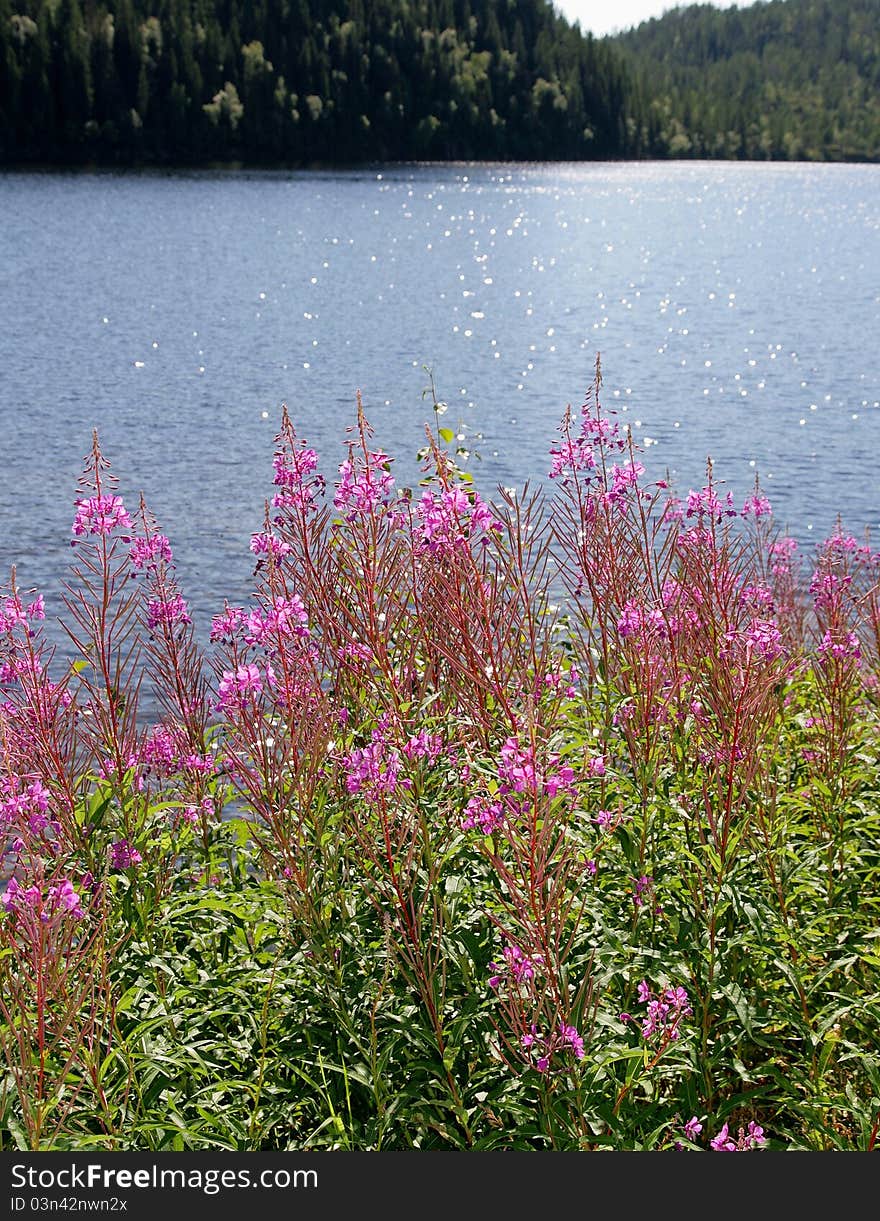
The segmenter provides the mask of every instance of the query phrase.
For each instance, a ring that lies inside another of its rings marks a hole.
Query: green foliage
[[[874,161],[880,157],[880,55],[877,38],[880,10],[878,0],[773,0],[720,10],[707,3],[678,8],[617,37],[613,44],[625,53],[650,105],[651,150],[657,155],[759,160]]]
[[[869,1150],[880,1125],[880,701],[880,555],[840,532],[819,547],[809,592],[791,584],[793,550],[773,533],[758,489],[741,512],[719,501],[711,482],[683,508],[639,484],[630,441],[599,410],[600,370],[576,432],[569,412],[554,451],[560,483],[546,512],[540,496],[504,494],[490,510],[447,452],[436,390],[420,489],[391,494],[388,454],[373,450],[362,410],[330,507],[314,453],[298,440],[285,410],[275,455],[276,533],[257,535],[253,605],[227,609],[214,623],[216,697],[209,701],[200,653],[174,577],[170,547],[143,504],[136,522],[125,510],[96,439],[82,480],[66,603],[69,633],[90,663],[51,679],[38,601],[23,600],[12,576],[1,624],[0,801],[7,885],[0,915],[0,1045],[7,1072],[0,1107],[2,1149],[706,1149],[725,1125],[748,1146],[750,1124],[776,1149]],[[137,723],[142,666],[161,692],[162,723]]]
[[[336,0],[309,5],[287,0],[273,6],[174,0],[156,8],[144,0],[100,0],[81,9],[76,0],[4,0],[0,6],[0,161],[198,162],[229,159],[292,164],[406,159],[565,158],[626,155],[638,151],[640,120],[619,54],[610,46],[581,36],[544,0],[522,0],[515,6],[496,0],[472,7],[464,0],[449,4],[433,0]]]

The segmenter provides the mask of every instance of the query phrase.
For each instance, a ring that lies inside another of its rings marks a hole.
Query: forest
[[[236,159],[259,163],[328,163],[408,159],[514,159],[636,156],[646,150],[633,108],[637,91],[619,52],[571,27],[543,0],[239,0],[89,0],[0,0],[0,155],[4,159],[190,162]]]
[[[719,10],[708,4],[679,8],[620,36],[616,43],[634,65],[644,95],[651,99],[653,131],[660,132],[661,155],[786,160],[876,161],[880,155],[880,1],[871,0],[774,0],[740,9]]]
[[[568,23],[547,0],[0,0],[0,163],[145,164],[243,163],[301,165],[420,160],[555,160],[709,157],[758,159],[877,160],[880,156],[880,105],[878,101],[880,0],[775,0],[741,9],[716,10],[708,4],[680,8],[614,38],[598,38]]]

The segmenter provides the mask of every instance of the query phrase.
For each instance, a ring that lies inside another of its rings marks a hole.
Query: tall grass
[[[706,485],[679,498],[664,483],[648,483],[631,437],[602,406],[600,367],[579,415],[566,414],[551,450],[550,483],[485,500],[446,448],[448,432],[429,426],[420,485],[400,489],[359,405],[345,459],[331,484],[283,410],[249,605],[219,607],[204,651],[175,575],[171,544],[145,503],[129,513],[96,436],[78,489],[62,621],[76,659],[61,665],[47,640],[42,597],[10,581],[0,604],[0,811],[5,847],[0,942],[0,1038],[6,1066],[0,1102],[1,1146],[22,1149],[605,1149],[711,1151],[874,1149],[880,1120],[878,1029],[880,555],[840,528],[809,557],[778,532],[760,487],[738,506],[707,469]]]

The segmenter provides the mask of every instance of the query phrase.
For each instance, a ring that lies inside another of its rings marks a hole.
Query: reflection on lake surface
[[[876,455],[880,444],[880,166],[713,163],[518,166],[399,166],[359,172],[7,173],[0,176],[0,416],[5,444],[0,566],[17,563],[21,583],[42,587],[52,614],[67,561],[76,481],[95,426],[131,509],[142,489],[175,548],[179,575],[201,631],[225,598],[243,600],[252,568],[249,537],[260,526],[282,400],[332,475],[341,459],[359,388],[379,446],[392,453],[399,482],[414,482],[429,409],[427,366],[448,409],[444,423],[465,433],[480,490],[544,480],[555,429],[567,404],[578,408],[601,351],[604,404],[632,426],[650,474],[670,474],[680,491],[702,484],[707,456],[739,500],[750,491],[757,472],[781,522],[806,545],[832,528],[838,511],[853,532],[880,524]]]

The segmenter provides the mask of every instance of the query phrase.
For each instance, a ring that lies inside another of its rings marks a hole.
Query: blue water
[[[0,409],[5,475],[0,486],[0,574],[16,563],[21,584],[40,587],[54,613],[67,561],[76,481],[96,427],[127,504],[135,508],[141,490],[173,543],[181,582],[202,631],[224,600],[243,600],[253,566],[248,537],[260,526],[282,401],[334,474],[360,391],[378,444],[393,454],[400,482],[418,479],[416,456],[430,412],[427,367],[448,410],[443,422],[466,435],[477,485],[484,491],[545,479],[550,443],[566,405],[579,406],[601,352],[604,402],[630,424],[651,474],[669,474],[682,491],[702,485],[707,457],[738,499],[749,493],[757,471],[778,515],[806,547],[833,528],[838,512],[852,531],[880,527],[880,275],[880,170],[878,166],[714,163],[384,167],[366,172],[0,173]]]

